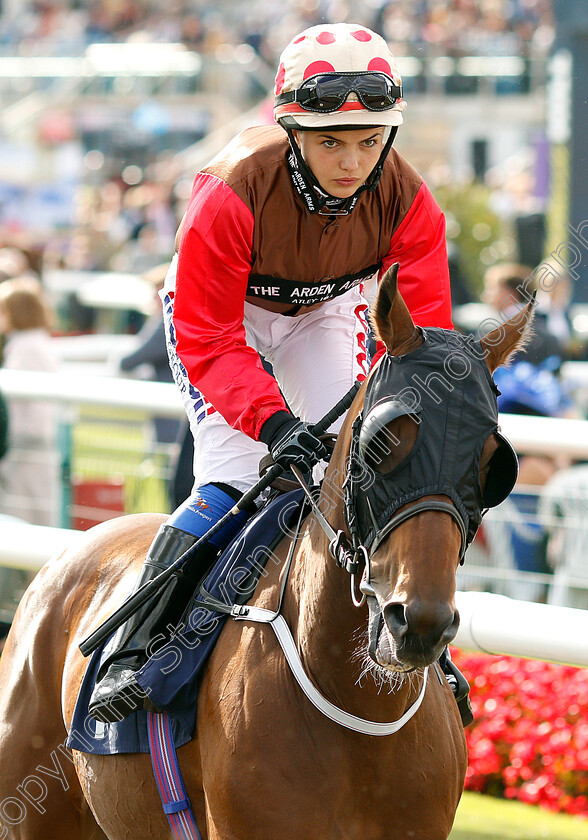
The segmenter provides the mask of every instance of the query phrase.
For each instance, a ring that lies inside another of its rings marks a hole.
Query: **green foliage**
[[[511,245],[506,224],[490,207],[491,190],[485,184],[475,182],[467,184],[441,185],[434,189],[435,198],[446,215],[448,245],[450,252],[455,249],[465,283],[475,299],[479,298],[483,285],[484,273],[489,265],[511,256]]]

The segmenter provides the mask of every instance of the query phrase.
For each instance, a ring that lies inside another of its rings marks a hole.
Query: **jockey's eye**
[[[410,453],[416,441],[419,427],[413,416],[404,415],[394,419],[378,432],[371,440],[364,457],[367,465],[371,470],[380,474],[388,474],[401,464]]]

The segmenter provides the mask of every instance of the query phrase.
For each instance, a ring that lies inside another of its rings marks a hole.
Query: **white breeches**
[[[290,410],[304,421],[317,422],[337,403],[361,375],[367,375],[368,363],[366,356],[367,307],[362,288],[358,286],[316,309],[294,317],[269,312],[246,302],[244,322],[248,342],[270,365]],[[181,391],[194,440],[194,465],[195,487],[212,482],[224,482],[244,493],[258,481],[259,462],[267,453],[266,446],[233,429],[196,388],[178,380],[188,378],[182,365],[178,364],[169,327],[173,314],[173,299],[163,289],[162,296],[171,367]],[[330,431],[339,431],[342,419],[331,426]]]

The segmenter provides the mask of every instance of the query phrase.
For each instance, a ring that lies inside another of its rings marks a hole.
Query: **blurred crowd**
[[[126,184],[123,175],[113,177],[100,184],[81,187],[77,196],[75,212],[75,228],[65,236],[59,234],[45,244],[39,257],[44,269],[63,268],[78,270],[102,270],[109,269],[126,272],[142,273],[171,258],[176,230],[183,214],[191,187],[191,179],[184,175],[179,165],[170,157],[169,161],[158,160],[141,173],[141,184],[132,185]]]
[[[323,21],[360,21],[384,34],[399,53],[430,49],[439,54],[520,55],[547,51],[553,38],[551,0],[387,0],[291,0],[277,5],[266,0],[255,0],[245,5],[239,3],[239,15],[235,15],[236,0],[229,0],[216,4],[190,0],[173,0],[165,5],[157,0],[41,0],[19,3],[13,0],[0,20],[0,44],[21,55],[60,55],[78,53],[92,42],[122,42],[134,40],[180,42],[198,52],[210,52],[223,43],[248,43],[272,66],[282,45],[298,30]]]
[[[522,55],[548,52],[554,36],[551,0],[344,0],[288,0],[279,6],[266,0],[253,0],[235,14],[236,0],[212,4],[202,0],[172,0],[167,4],[154,0],[6,0],[0,10],[0,45],[4,55],[80,55],[89,44],[100,42],[179,42],[202,54],[215,54],[224,44],[246,44],[265,60],[268,69],[273,71],[280,48],[300,29],[324,21],[359,20],[385,35],[398,55],[458,55],[463,54]],[[136,149],[121,155],[126,159],[119,171],[112,172],[120,154],[90,146],[83,159],[84,185],[74,185],[75,195],[70,227],[46,235],[38,242],[21,217],[4,222],[4,203],[17,206],[8,193],[0,201],[0,246],[16,246],[25,251],[31,268],[41,274],[48,269],[146,271],[164,262],[172,254],[174,235],[190,194],[193,172],[185,171],[176,154],[163,152],[139,162]],[[491,199],[512,202],[512,194],[493,185]],[[435,175],[426,172],[427,181],[435,188]],[[501,217],[508,213],[503,205],[496,210]],[[51,194],[43,199],[51,204]],[[0,279],[3,271],[0,254]]]
[[[0,8],[0,46],[4,55],[81,55],[89,44],[104,42],[178,42],[202,54],[217,54],[224,44],[246,44],[266,62],[270,80],[280,49],[296,31],[323,21],[358,20],[384,34],[399,55],[513,54],[547,53],[553,40],[552,0],[334,0],[289,0],[279,6],[266,0],[255,0],[245,5],[229,0],[214,4],[201,0],[173,0],[165,5],[159,0],[7,0]],[[14,208],[5,225],[3,204],[18,205],[8,192],[0,201],[0,246],[16,246],[25,251],[31,268],[41,274],[48,269],[146,271],[164,262],[172,254],[174,235],[189,197],[193,172],[186,172],[173,152],[147,155],[146,161],[137,160],[137,149],[121,155],[127,163],[113,173],[113,152],[90,147],[84,158],[85,185],[71,187],[76,191],[70,227],[36,240],[21,217],[15,222]],[[48,206],[52,202],[50,193],[43,199]],[[33,184],[28,191],[35,196]]]

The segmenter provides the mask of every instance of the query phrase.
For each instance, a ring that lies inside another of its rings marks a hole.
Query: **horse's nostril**
[[[445,603],[434,603],[418,601],[413,603],[390,602],[383,607],[383,615],[388,629],[397,642],[404,638],[412,637],[430,641],[435,644],[442,642],[447,643],[452,640],[455,635],[458,624],[458,613]]]
[[[410,633],[423,637],[443,639],[455,622],[456,612],[446,603],[427,604],[421,601],[406,607],[406,620]]]
[[[395,638],[405,633],[408,627],[405,606],[401,603],[400,602],[389,603],[384,607],[383,612],[384,618],[387,626]]]

